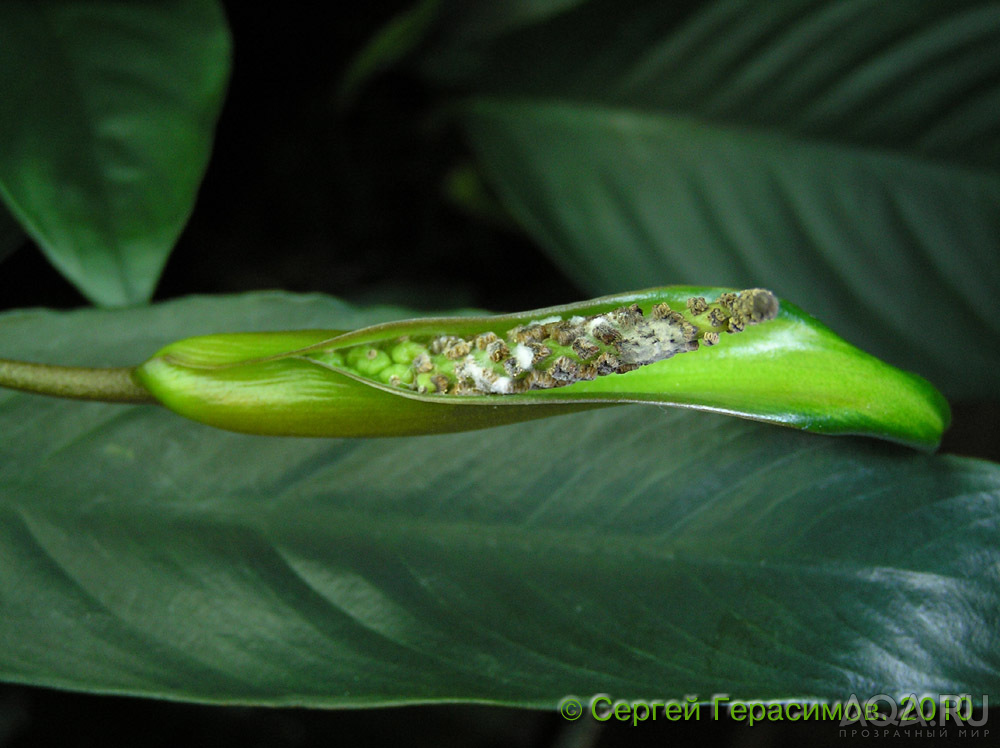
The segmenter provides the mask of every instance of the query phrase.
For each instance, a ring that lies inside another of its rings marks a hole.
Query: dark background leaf
[[[24,244],[26,238],[18,223],[9,213],[6,209],[0,206],[0,263]]]
[[[688,18],[685,7],[651,0],[592,0],[546,21],[478,44],[446,44],[426,58],[425,72],[447,91],[474,97],[462,120],[485,173],[517,219],[578,283],[597,294],[657,283],[702,282],[740,287],[764,285],[805,306],[858,346],[931,379],[955,396],[993,395],[1000,365],[1000,325],[990,312],[1000,281],[1000,136],[1000,7],[988,2],[884,4],[870,0],[783,0],[762,6],[729,0],[706,4]]]
[[[997,564],[1000,469],[989,463],[929,456],[861,440],[809,436],[728,418],[628,406],[467,434],[387,440],[314,440],[244,437],[194,425],[158,408],[77,403],[0,393],[0,424],[9,441],[0,464],[0,524],[7,561],[0,573],[2,671],[7,679],[77,688],[228,702],[349,705],[472,700],[551,707],[565,694],[607,692],[627,698],[728,692],[743,698],[846,698],[851,693],[953,691],[984,693],[997,688]],[[181,301],[130,312],[10,313],[0,319],[0,347],[11,355],[43,360],[56,353],[93,363],[141,357],[168,338],[218,324],[230,329],[351,327],[360,314],[326,298],[271,294]],[[113,340],[101,332],[112,326],[123,332]],[[383,308],[365,322],[395,313]]]
[[[120,306],[149,299],[169,254],[189,215],[207,162],[229,68],[229,39],[224,16],[215,0],[158,0],[140,3],[102,2],[84,4],[70,0],[11,0],[0,5],[0,163],[0,193],[12,211],[58,269],[95,303]]]
[[[455,132],[435,126],[429,118],[428,94],[398,70],[373,80],[349,111],[338,109],[335,96],[346,67],[376,29],[410,6],[408,0],[382,0],[351,8],[336,6],[344,14],[333,24],[316,12],[287,13],[258,4],[228,3],[225,11],[239,49],[209,165],[194,211],[166,267],[154,298],[272,288],[305,292],[320,291],[366,303],[405,303],[426,310],[466,306],[497,311],[527,309],[579,300],[588,296],[562,275],[528,239],[511,232],[500,233],[455,209],[441,188],[443,175],[468,153]],[[65,308],[86,303],[85,299],[32,251],[15,254],[0,275],[0,305],[9,308],[42,305]]]
[[[441,0],[439,12],[440,19],[434,34],[429,34],[435,44],[445,44],[449,47],[466,45],[473,47],[483,42],[489,42],[507,33],[546,22],[585,3],[589,0],[511,0],[501,3],[479,2],[463,2],[459,0]],[[468,74],[467,69],[458,74]],[[454,66],[457,73],[459,66]]]

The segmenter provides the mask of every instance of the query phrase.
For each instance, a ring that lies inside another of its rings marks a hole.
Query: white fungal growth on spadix
[[[455,375],[461,380],[470,379],[475,390],[487,394],[510,394],[513,390],[513,381],[510,377],[498,376],[496,372],[480,364],[473,355],[469,355],[455,367]]]
[[[670,320],[662,319],[658,320],[644,319],[637,322],[634,327],[621,329],[622,339],[618,345],[619,359],[624,363],[645,365],[669,358],[681,352],[692,350],[693,335],[686,332],[682,326]],[[693,348],[698,347],[695,341]]]
[[[513,354],[518,365],[523,370],[527,371],[531,369],[532,364],[534,357],[534,353],[532,349],[522,343],[518,343],[513,350]]]
[[[497,378],[492,384],[490,392],[493,394],[509,394],[513,392],[513,379],[506,376]]]

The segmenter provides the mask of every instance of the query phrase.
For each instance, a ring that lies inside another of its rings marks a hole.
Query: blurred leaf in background
[[[447,2],[419,57],[424,77],[452,98],[484,175],[514,216],[576,282],[596,294],[664,282],[772,287],[779,295],[804,305],[861,348],[932,379],[956,397],[993,396],[1000,372],[1000,321],[992,312],[1000,279],[1000,5],[984,1],[883,3],[876,0],[780,0],[764,3],[718,0],[696,8],[649,0],[538,3],[553,10],[539,22],[511,29],[496,22],[496,3]]]
[[[215,125],[228,79],[230,42],[224,16],[216,0],[153,0],[136,4],[112,0],[84,3],[69,0],[9,0],[0,6],[0,197],[52,263],[95,304],[114,306],[148,301],[167,259],[190,214],[209,157]]]
[[[0,263],[24,244],[26,238],[24,233],[17,222],[2,205],[0,208]]]

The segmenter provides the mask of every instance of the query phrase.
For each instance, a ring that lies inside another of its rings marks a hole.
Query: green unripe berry
[[[421,354],[427,352],[426,346],[407,340],[399,343],[393,347],[390,354],[393,362],[397,364],[409,365]]]
[[[369,351],[374,349],[363,347],[356,347],[347,351],[346,358],[347,365],[352,368],[354,368],[364,359],[368,357]]]
[[[415,383],[418,392],[435,392],[437,388],[432,379],[432,374],[424,372],[416,375]]]
[[[378,379],[384,383],[389,384],[403,384],[408,385],[412,383],[414,379],[414,370],[405,364],[393,363],[381,370],[378,374]]]
[[[363,376],[375,376],[392,363],[389,354],[376,348],[362,346],[348,351],[347,356],[347,365]]]

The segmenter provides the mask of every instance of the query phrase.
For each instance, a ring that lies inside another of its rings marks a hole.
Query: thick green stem
[[[68,367],[0,359],[0,386],[38,394],[67,398],[120,403],[157,403],[153,396],[133,378],[134,367],[103,368]]]

